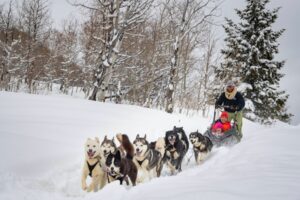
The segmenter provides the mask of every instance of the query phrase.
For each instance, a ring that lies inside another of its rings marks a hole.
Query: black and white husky
[[[173,130],[167,131],[165,137],[166,148],[163,160],[163,163],[166,163],[170,170],[172,175],[175,174],[176,170],[179,172],[183,169],[181,169],[182,161],[188,150],[189,146],[188,138],[187,137],[182,127],[174,127]]]
[[[105,136],[103,141],[102,142],[100,146],[100,151],[101,163],[104,167],[105,166],[106,160],[109,154],[116,154],[117,150],[117,147],[114,141],[114,138],[111,139],[111,140],[106,137],[108,136]]]
[[[118,149],[115,154],[111,153],[108,156],[106,160],[107,173],[108,177],[108,181],[109,183],[115,180],[119,180],[121,185],[122,185],[124,180],[129,186],[129,182],[128,179],[130,179],[132,185],[135,186],[136,184],[137,172],[137,168],[132,159],[134,155],[133,150],[133,146],[128,137],[126,134],[118,134],[117,137],[121,144],[121,145]],[[123,157],[121,151],[124,151],[125,155]]]
[[[212,142],[211,141],[208,137],[204,136],[200,133],[198,131],[190,133],[189,137],[191,144],[192,142],[195,158],[197,164],[201,164],[204,161],[211,150],[213,146]]]
[[[161,164],[161,160],[163,155],[158,151],[155,148],[155,144],[152,148],[146,139],[146,134],[144,137],[140,137],[139,134],[138,134],[133,142],[134,150],[134,156],[133,161],[137,167],[138,169],[138,174],[137,183],[146,182],[144,181],[149,180],[154,177],[159,177],[161,172],[162,167]]]

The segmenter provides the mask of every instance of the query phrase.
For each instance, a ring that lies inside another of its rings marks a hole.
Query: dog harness
[[[174,157],[175,151],[176,153],[176,149],[173,145],[171,146],[172,148],[166,151],[169,151],[172,159],[176,159]]]
[[[87,160],[87,163],[89,171],[89,176],[92,177],[92,172],[98,163],[100,166],[101,167],[100,163],[99,162],[98,160],[94,165],[90,165]]]
[[[141,161],[137,160],[137,162],[141,167],[142,163],[147,159],[145,157],[145,159]]]
[[[148,157],[149,153],[149,149],[144,153],[146,154],[144,159],[141,161],[140,161],[136,159],[137,162],[141,167],[143,163]]]
[[[109,172],[107,172],[107,179],[109,184],[111,182],[109,178],[109,176],[116,180],[122,181],[125,177],[125,176],[121,174],[117,174],[113,175]]]
[[[193,151],[197,151],[201,152],[205,151],[205,146],[204,148],[200,148],[202,147],[200,146],[204,144],[200,143],[200,145],[196,146],[195,144],[193,149],[195,150]]]

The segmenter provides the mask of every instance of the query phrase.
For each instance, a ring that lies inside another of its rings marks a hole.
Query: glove
[[[237,106],[231,106],[230,109],[236,111],[238,111],[239,107]]]

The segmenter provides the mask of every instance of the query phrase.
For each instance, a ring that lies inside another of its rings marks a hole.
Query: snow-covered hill
[[[83,145],[87,137],[99,136],[101,140],[107,134],[110,138],[119,132],[128,134],[132,140],[138,134],[146,134],[150,140],[154,140],[175,125],[184,127],[187,133],[197,130],[204,131],[208,126],[211,120],[197,116],[190,117],[183,115],[175,114],[171,115],[161,111],[142,108],[134,106],[94,102],[62,96],[40,96],[16,93],[0,92],[0,148],[2,156],[0,164],[0,199],[6,200],[11,199],[104,199],[131,199],[152,199],[217,199],[300,199],[300,145],[300,127],[293,127],[282,123],[272,127],[264,127],[245,120],[244,127],[244,137],[241,143],[231,148],[222,148],[214,149],[212,154],[202,166],[195,166],[195,162],[184,163],[183,172],[175,176],[164,176],[132,188],[121,186],[117,182],[107,185],[102,191],[95,193],[86,193],[81,191],[80,184],[81,167],[83,160]]]

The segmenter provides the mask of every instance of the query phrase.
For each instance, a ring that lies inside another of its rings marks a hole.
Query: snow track
[[[83,161],[83,145],[87,137],[99,136],[100,140],[107,134],[109,138],[120,132],[128,134],[132,141],[137,134],[146,134],[150,141],[164,135],[165,131],[171,129],[174,125],[183,126],[188,135],[191,131],[197,130],[204,132],[211,120],[197,116],[189,117],[182,115],[171,115],[160,111],[125,105],[106,104],[59,96],[38,96],[34,95],[0,92],[0,145],[2,156],[0,167],[0,200],[25,199],[33,200],[38,199],[98,199],[120,199],[125,200],[144,199],[240,199],[300,199],[300,157],[299,134],[300,128],[278,123],[275,127],[264,127],[245,120],[244,127],[244,137],[241,143],[233,147],[213,149],[212,153],[201,166],[195,166],[194,155],[187,166],[187,160],[191,155],[191,149],[188,153],[183,164],[183,171],[175,176],[169,176],[165,169],[161,178],[157,178],[133,188],[124,186],[120,186],[118,182],[111,183],[102,190],[96,193],[87,193],[82,191],[80,185],[81,168]]]

